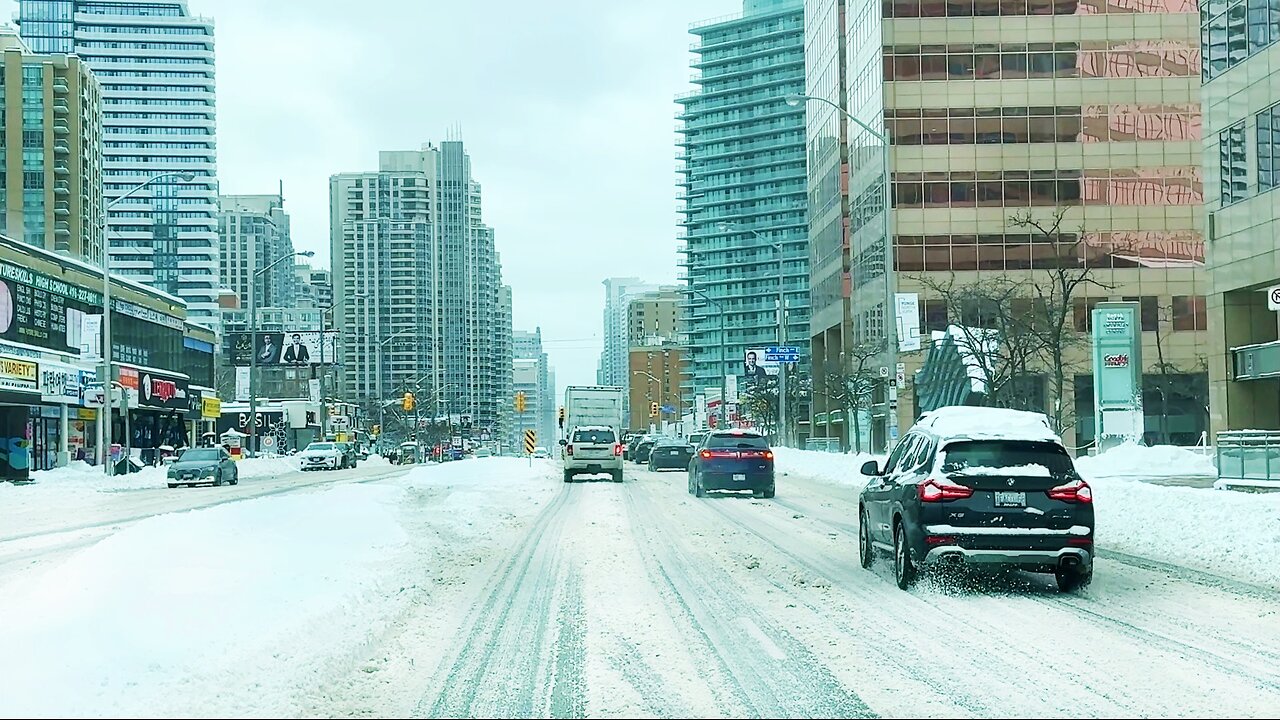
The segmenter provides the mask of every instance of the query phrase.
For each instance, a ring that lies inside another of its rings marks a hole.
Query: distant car
[[[304,471],[313,470],[333,470],[343,466],[344,462],[344,454],[342,449],[332,442],[312,442],[302,452],[298,454],[300,469]]]
[[[352,468],[356,467],[359,459],[355,444],[348,442],[336,442],[335,445],[343,452],[343,468]]]
[[[859,498],[861,565],[871,567],[879,550],[893,553],[895,581],[900,588],[908,589],[923,569],[946,565],[1005,566],[1054,574],[1060,591],[1070,592],[1091,582],[1094,550],[1094,511],[1091,487],[1080,476],[1061,441],[1043,414],[982,407],[945,407],[925,414],[903,437],[882,466],[869,460],[861,471],[870,477]]]
[[[647,435],[638,442],[631,454],[631,460],[637,464],[642,464],[648,462],[650,452],[656,442],[663,438],[657,435]]]
[[[221,486],[224,482],[233,485],[238,484],[238,468],[225,448],[219,447],[202,447],[185,450],[178,459],[167,467],[167,486],[172,489],[182,485],[210,484],[214,486]]]
[[[486,447],[475,448],[474,455],[475,458],[485,458],[492,457],[493,453],[491,449]]]
[[[775,479],[774,456],[765,437],[753,431],[738,430],[710,431],[704,438],[689,465],[688,491],[698,497],[705,497],[709,490],[750,490],[755,497],[773,498],[775,494]]]
[[[541,459],[550,458],[550,453],[546,447],[539,446],[534,449],[533,458],[537,459]]]
[[[648,470],[653,471],[660,471],[666,469],[687,470],[695,449],[683,440],[676,438],[664,438],[657,441],[650,451],[648,458]]]
[[[706,433],[704,432],[694,432],[686,436],[686,443],[695,448],[697,448],[705,437]]]
[[[623,442],[623,460],[629,460],[633,459],[633,454],[637,445],[648,436],[642,433],[628,435]]]

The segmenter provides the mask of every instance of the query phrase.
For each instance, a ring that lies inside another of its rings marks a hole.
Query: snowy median
[[[1256,494],[1150,484],[1133,478],[1183,477],[1214,474],[1212,461],[1194,452],[1180,448],[1123,446],[1101,455],[1076,460],[1079,471],[1094,487],[1097,547],[1265,586],[1280,588],[1280,566],[1273,551],[1280,546],[1280,493]],[[777,468],[781,473],[860,490],[867,480],[858,470],[870,455],[837,454],[777,447]],[[779,482],[779,498],[786,495],[785,483]]]

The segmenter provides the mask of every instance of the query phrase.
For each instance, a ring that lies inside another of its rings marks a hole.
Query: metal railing
[[[1280,489],[1280,431],[1246,430],[1218,432],[1216,440],[1216,461],[1220,486],[1261,487],[1271,487]]]

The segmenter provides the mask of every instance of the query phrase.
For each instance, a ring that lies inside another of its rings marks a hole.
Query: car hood
[[[215,469],[218,464],[217,460],[184,461],[180,460],[169,465],[169,469],[179,471],[188,471],[210,469]]]

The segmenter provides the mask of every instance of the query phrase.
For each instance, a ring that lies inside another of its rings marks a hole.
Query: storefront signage
[[[5,357],[0,359],[0,389],[27,392],[38,392],[38,380],[39,376],[37,363],[29,361]]]
[[[86,384],[83,380],[87,377],[92,381],[96,380],[96,373],[87,372],[67,364],[46,361],[40,363],[39,382],[39,390],[44,401],[65,404],[83,404],[83,392]]]
[[[183,320],[179,318],[143,306],[117,299],[113,301],[113,310],[119,313],[164,326],[181,330],[183,326]]]
[[[0,339],[57,351],[78,354],[81,350],[82,319],[87,314],[101,314],[101,294],[8,262],[0,261]]]
[[[1103,361],[1104,367],[1111,368],[1124,368],[1129,366],[1129,356],[1126,354],[1108,354],[1104,356]]]
[[[201,414],[202,418],[209,419],[219,418],[221,415],[221,400],[216,397],[211,397],[205,396],[202,401]]]
[[[188,398],[188,384],[187,380],[160,374],[148,371],[142,374],[140,380],[141,405],[147,406],[179,409],[186,411],[190,409]]]

